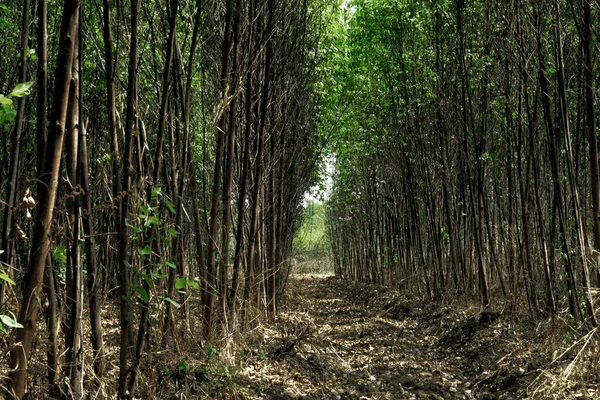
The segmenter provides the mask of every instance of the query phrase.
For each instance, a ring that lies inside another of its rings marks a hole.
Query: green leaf
[[[156,225],[160,224],[159,223],[159,218],[153,215],[149,217],[147,222],[147,226]]]
[[[200,289],[200,283],[194,280],[190,280],[185,277],[180,277],[175,283],[175,288],[179,291],[180,291],[186,288],[186,286],[187,286],[193,289],[198,290]],[[181,292],[184,293],[186,292]]]
[[[171,228],[170,227],[167,231],[170,235],[174,237],[178,237],[180,234],[181,233],[176,230]]]
[[[133,225],[130,221],[126,219],[125,221],[125,225],[130,228],[133,229],[134,233],[138,234],[142,232],[142,231],[143,230],[138,227]]]
[[[1,126],[4,122],[8,122],[11,123],[15,120],[16,116],[16,112],[15,108],[11,105],[2,105],[0,108],[0,124]]]
[[[132,267],[131,262],[130,264],[127,260],[123,260],[123,262],[128,269],[132,269]]]
[[[142,273],[142,276],[149,288],[152,289],[154,286],[153,282],[151,278],[151,277],[144,273]]]
[[[13,105],[13,101],[9,98],[5,97],[5,96],[0,94],[0,105],[7,106],[11,106]]]
[[[163,279],[167,276],[158,272],[154,272],[153,275],[155,278],[159,279]]]
[[[9,96],[12,97],[16,97],[20,98],[26,96],[30,94],[30,90],[33,85],[33,81],[22,83],[21,83],[16,86],[10,94]]]
[[[176,264],[171,261],[165,261],[165,264],[169,267],[173,269],[176,269]]]
[[[171,202],[170,201],[165,199],[165,204],[169,210],[172,214],[176,214],[175,205]]]
[[[66,265],[67,260],[66,251],[66,246],[58,246],[53,252],[53,256],[56,261],[61,265]]]
[[[198,282],[193,280],[187,280],[187,282],[186,282],[188,286],[196,290],[200,290],[200,286]]]
[[[3,272],[0,272],[0,279],[5,281],[11,284],[11,285],[15,285],[15,283],[8,275]]]
[[[163,244],[168,247],[170,244],[169,240],[163,236],[161,235],[160,234],[160,238]]]
[[[161,299],[170,303],[177,308],[180,308],[181,306],[181,304],[172,299],[168,297],[163,298]]]
[[[175,287],[177,290],[181,290],[185,288],[187,282],[187,278],[183,277],[178,279],[177,280],[175,283]]]
[[[145,288],[138,286],[136,289],[136,290],[140,295],[145,304],[149,302],[149,295]]]
[[[152,201],[155,201],[160,193],[161,193],[161,186],[157,186],[152,189],[151,198]]]
[[[23,328],[23,325],[18,322],[14,314],[11,311],[10,315],[4,315],[6,314],[0,315],[0,319],[4,325],[5,325],[12,328]]]
[[[147,245],[139,251],[142,256],[147,256],[151,254],[151,250],[149,245]]]

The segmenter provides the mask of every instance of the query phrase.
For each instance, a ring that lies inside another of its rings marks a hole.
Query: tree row
[[[314,179],[319,142],[314,108],[321,96],[315,89],[315,69],[322,63],[319,48],[329,5],[315,1],[235,0],[95,1],[11,0],[3,4],[0,16],[0,71],[2,115],[2,140],[0,179],[4,200],[2,210],[2,321],[15,332],[10,339],[10,372],[6,396],[20,399],[41,376],[29,377],[34,354],[46,348],[47,382],[37,396],[78,399],[98,390],[106,397],[132,398],[137,393],[143,365],[166,349],[176,349],[178,341],[191,338],[201,345],[226,343],[264,316],[273,318],[289,272],[288,260],[303,195]],[[98,388],[98,382],[118,366],[118,386]],[[106,336],[113,317],[117,319],[118,334]],[[107,361],[107,349],[119,355],[115,364]]]

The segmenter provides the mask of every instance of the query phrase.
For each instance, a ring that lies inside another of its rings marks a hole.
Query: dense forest
[[[349,106],[340,120],[335,150],[335,179],[329,205],[331,235],[337,274],[350,279],[407,286],[436,301],[459,295],[479,299],[484,306],[499,302],[505,303],[512,314],[525,309],[532,319],[551,316],[567,306],[572,319],[596,327],[591,286],[600,287],[600,195],[598,170],[596,96],[598,47],[592,32],[598,28],[597,5],[585,0],[536,2],[396,1],[356,1],[339,41],[338,61],[334,74],[333,98]]]
[[[578,338],[597,328],[595,311],[600,283],[600,179],[597,138],[598,28],[600,5],[592,0],[511,0],[503,2],[464,0],[128,0],[5,0],[0,6],[0,191],[1,206],[0,301],[3,395],[9,398],[151,398],[159,395],[146,387],[151,380],[193,371],[198,381],[207,381],[207,370],[191,367],[180,354],[195,354],[209,366],[216,353],[225,353],[233,363],[258,326],[277,326],[297,261],[328,267],[330,258],[336,278],[403,290],[433,304],[461,301],[519,321],[565,321]],[[222,398],[237,398],[222,387],[212,388]],[[180,364],[173,371],[160,367],[176,358]],[[298,334],[290,349],[308,335]]]

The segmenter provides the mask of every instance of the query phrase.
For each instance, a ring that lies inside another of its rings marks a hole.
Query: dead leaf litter
[[[578,354],[576,348],[553,362],[553,355],[559,347],[568,347],[562,330],[543,326],[521,325],[508,321],[498,312],[439,305],[427,302],[393,289],[345,281],[333,277],[291,279],[284,304],[275,324],[263,327],[261,350],[247,351],[251,355],[242,361],[235,381],[238,388],[236,397],[242,399],[347,400],[428,399],[529,399],[597,398],[598,377],[592,352],[577,361],[576,372],[565,379],[565,371]],[[596,373],[589,369],[595,365]]]

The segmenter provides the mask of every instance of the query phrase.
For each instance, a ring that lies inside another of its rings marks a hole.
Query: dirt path
[[[291,281],[287,302],[275,329],[267,333],[261,363],[249,365],[245,373],[248,377],[247,398],[282,399],[503,399],[522,398],[524,389],[533,378],[538,365],[546,361],[543,356],[535,356],[533,350],[523,349],[519,333],[510,328],[502,327],[498,315],[475,314],[471,317],[447,307],[443,308],[433,305],[424,306],[419,300],[411,299],[395,292],[367,285],[353,284],[332,278],[310,279],[304,278]]]

